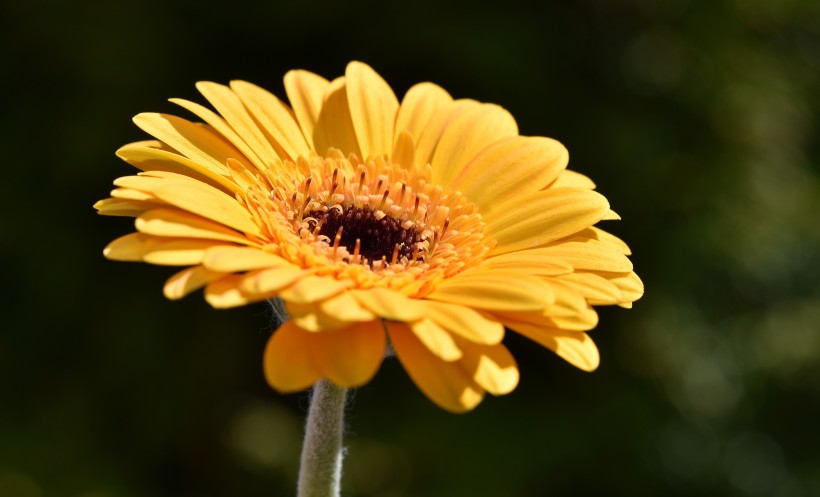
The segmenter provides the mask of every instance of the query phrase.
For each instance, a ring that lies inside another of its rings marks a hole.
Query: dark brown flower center
[[[326,211],[318,210],[308,211],[304,217],[317,219],[310,223],[312,231],[319,224],[319,235],[327,236],[332,244],[338,243],[334,240],[340,234],[338,245],[346,248],[350,254],[359,254],[362,260],[366,259],[370,263],[384,259],[389,264],[406,257],[408,261],[413,259],[415,244],[420,241],[420,235],[414,228],[402,228],[402,220],[385,215],[379,220],[369,208],[352,207],[342,210],[337,208]]]

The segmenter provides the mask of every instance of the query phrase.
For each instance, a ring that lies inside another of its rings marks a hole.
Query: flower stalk
[[[301,457],[297,493],[298,497],[338,497],[340,493],[341,469],[344,450],[342,444],[345,405],[347,389],[339,387],[323,378],[315,384],[312,390]]]

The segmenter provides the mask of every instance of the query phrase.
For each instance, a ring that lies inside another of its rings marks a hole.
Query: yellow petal
[[[203,260],[203,265],[209,270],[227,273],[248,271],[267,268],[280,267],[290,265],[287,261],[276,255],[254,248],[230,246],[212,248],[206,251]]]
[[[241,131],[237,130],[216,113],[209,109],[196,103],[182,99],[171,98],[170,101],[186,109],[199,117],[209,125],[221,136],[235,146],[240,153],[242,158],[255,166],[256,169],[263,169],[267,159],[271,160],[271,155],[259,148],[254,146],[255,141],[251,135],[244,136]],[[241,156],[237,155],[234,159]]]
[[[257,86],[244,81],[231,81],[230,85],[250,111],[255,119],[260,123],[262,131],[266,133],[269,140],[280,147],[290,159],[295,161],[298,156],[309,156],[310,148],[304,137],[300,128],[290,111],[281,101],[272,94]]]
[[[517,386],[519,379],[519,373],[516,362],[506,347],[500,344],[490,346],[480,345],[464,340],[456,341],[463,351],[463,357],[459,363],[465,371],[481,388],[494,395],[503,395],[511,392]]]
[[[255,244],[239,233],[224,226],[191,213],[171,208],[160,208],[151,210],[140,215],[135,221],[135,225],[138,231],[148,234],[163,237],[196,238],[234,242],[245,245]]]
[[[487,231],[498,243],[490,254],[495,255],[537,247],[568,236],[589,227],[599,221],[609,207],[606,198],[592,190],[572,189],[551,189],[521,195],[495,205],[486,215]]]
[[[270,142],[254,120],[240,98],[229,87],[211,82],[197,82],[196,87],[242,138],[262,160],[264,166],[266,166],[279,156]]]
[[[427,298],[474,308],[503,311],[531,311],[543,309],[554,299],[551,287],[538,278],[524,273],[501,271],[481,271],[466,272],[441,282]]]
[[[313,141],[315,150],[321,155],[325,155],[330,147],[337,148],[346,156],[352,152],[361,158],[361,154],[350,111],[348,105],[346,83],[345,78],[337,78],[328,86],[322,107],[314,130]]]
[[[386,335],[381,321],[377,320],[364,323],[358,323],[344,329],[315,333],[308,333],[309,355],[316,370],[324,377],[339,386],[349,388],[358,387],[368,382],[378,370],[386,352]]]
[[[376,319],[376,315],[362,307],[354,297],[348,292],[343,292],[335,296],[327,299],[319,304],[320,310],[326,314],[340,321],[357,322],[371,321]]]
[[[306,271],[292,265],[270,268],[248,274],[240,286],[243,293],[257,295],[274,294],[282,289],[291,285],[308,273]]]
[[[445,129],[452,122],[464,114],[474,109],[478,108],[481,104],[473,100],[465,99],[459,99],[442,105],[436,109],[427,123],[421,130],[420,134],[416,140],[414,136],[416,144],[416,158],[418,163],[423,164],[427,164],[431,162],[433,155]]]
[[[588,177],[575,171],[564,169],[558,176],[554,182],[549,185],[549,188],[580,188],[593,190],[596,186],[594,182]]]
[[[280,292],[278,296],[286,302],[303,303],[311,303],[329,298],[343,291],[354,283],[350,281],[341,281],[334,278],[310,275],[302,278],[292,285]]]
[[[302,70],[291,70],[284,76],[284,83],[289,101],[305,138],[309,145],[313,145],[314,130],[322,108],[323,98],[329,84],[327,80],[313,73]]]
[[[432,180],[438,184],[449,185],[472,159],[483,149],[489,145],[499,140],[518,135],[517,125],[510,113],[501,107],[491,104],[484,104],[476,108],[462,114],[447,125],[443,132],[431,161],[433,173]]]
[[[572,273],[555,277],[555,279],[575,290],[582,295],[590,304],[597,305],[617,304],[624,300],[622,293],[616,285],[597,273],[581,272],[574,272]]]
[[[602,218],[602,220],[620,220],[622,219],[618,213],[610,209],[606,212]]]
[[[578,270],[583,270],[617,272],[630,272],[633,268],[632,264],[626,256],[619,250],[612,245],[588,238],[577,238],[573,237],[563,241],[559,241],[541,248],[508,254],[509,258],[521,254],[529,254],[559,263],[567,264]]]
[[[497,270],[508,270],[519,271],[535,275],[555,275],[566,274],[572,272],[573,268],[570,264],[562,260],[548,255],[542,252],[542,249],[531,249],[506,253],[488,258],[482,264],[482,268]]]
[[[163,292],[167,299],[178,300],[195,291],[203,287],[209,283],[224,276],[226,273],[211,271],[200,265],[187,268],[177,273],[167,280],[166,284],[164,285]]]
[[[396,139],[395,146],[392,153],[392,162],[405,168],[410,169],[415,163],[415,146],[412,138],[408,132],[400,132]]]
[[[627,244],[622,240],[614,235],[599,228],[593,226],[578,234],[580,236],[585,236],[596,239],[604,243],[614,246],[624,254],[627,255],[631,255],[631,251]]]
[[[179,179],[166,179],[149,192],[161,200],[187,211],[248,234],[258,236],[262,235],[260,229],[254,222],[249,212],[233,198],[210,186],[193,180],[183,181]]]
[[[117,198],[108,198],[95,203],[93,207],[97,210],[99,215],[136,217],[148,210],[154,209],[162,205],[159,204],[141,201]]]
[[[621,290],[624,302],[631,302],[640,299],[644,293],[644,285],[643,283],[636,273],[633,272],[626,274],[604,273],[600,274],[607,279]]]
[[[457,362],[445,362],[437,357],[419,341],[407,325],[403,323],[387,322],[391,343],[402,365],[413,381],[426,396],[443,409],[456,413],[462,413],[470,410],[480,403],[484,396],[484,392]]]
[[[452,97],[442,88],[432,83],[426,82],[417,84],[409,89],[402,100],[396,119],[395,131],[396,141],[402,132],[407,132],[414,142],[418,142],[422,132],[437,111],[444,106],[453,101]]]
[[[394,124],[399,106],[398,100],[389,85],[369,66],[360,62],[352,62],[347,65],[346,71],[347,89],[347,98],[354,129],[357,136],[362,159],[366,160],[372,157],[381,157],[389,155],[392,151],[393,133]]]
[[[128,188],[115,188],[110,193],[112,197],[117,199],[137,201],[148,203],[152,202],[160,205],[161,206],[165,204],[151,194],[141,191]]]
[[[142,146],[135,144],[129,144],[117,150],[116,155],[127,162],[144,171],[166,171],[189,176],[209,184],[228,193],[233,194],[240,190],[240,187],[231,180],[223,175],[225,171],[223,166],[218,170],[210,169],[208,165],[199,163],[180,155],[164,150]]]
[[[558,328],[577,331],[585,331],[594,328],[598,323],[598,316],[595,310],[590,306],[582,295],[573,289],[556,281],[550,283],[555,295],[555,302],[548,306],[542,312],[525,312],[521,313],[501,312],[493,312],[493,315],[509,328],[516,329],[518,322],[528,323],[537,327]]]
[[[300,391],[309,387],[321,377],[320,372],[315,367],[310,357],[309,335],[288,320],[270,338],[265,349],[263,363],[264,374],[268,384],[279,392],[286,393]]]
[[[362,306],[375,314],[385,319],[400,321],[414,321],[420,319],[424,316],[425,308],[423,304],[416,300],[411,299],[397,292],[383,288],[373,288],[365,290],[351,290],[350,293]]]
[[[303,304],[291,302],[283,302],[290,317],[301,329],[311,332],[321,332],[337,330],[349,327],[352,322],[336,319],[335,317],[324,312],[321,307],[321,303],[315,303]],[[370,321],[377,317],[371,314]]]
[[[242,156],[241,152],[223,138],[204,127],[175,116],[155,113],[142,113],[133,118],[134,123],[148,133],[166,143],[186,157],[207,168],[224,175],[229,172],[224,164],[228,158],[238,158]]]
[[[265,297],[256,296],[252,297],[240,291],[239,287],[245,279],[245,275],[229,275],[208,284],[205,289],[205,299],[212,307],[222,309],[240,306],[265,299]]]
[[[429,300],[424,301],[427,308],[426,316],[446,330],[472,342],[488,345],[498,344],[503,338],[504,334],[504,328],[502,324],[496,321],[486,318],[476,311],[468,307]]]
[[[183,266],[201,264],[205,251],[211,248],[219,246],[224,246],[224,242],[209,240],[185,239],[158,239],[158,241],[149,248],[145,249],[142,259],[145,262],[160,265]]]
[[[586,333],[566,331],[558,329],[538,328],[527,326],[518,326],[515,331],[548,348],[575,367],[588,372],[594,371],[598,367],[600,360],[597,348],[592,340]]]
[[[493,204],[524,193],[541,189],[548,184],[565,168],[568,161],[568,153],[565,147],[559,142],[550,138],[514,136],[497,142],[483,149],[476,155],[454,176],[453,186],[481,207]]]
[[[410,328],[418,340],[422,342],[432,353],[441,359],[449,362],[457,360],[461,358],[462,354],[455,341],[448,332],[433,321],[429,319],[423,319],[410,324]]]
[[[132,233],[118,238],[109,243],[105,248],[103,253],[106,258],[119,261],[142,261],[146,250],[158,243],[158,239],[141,233]]]

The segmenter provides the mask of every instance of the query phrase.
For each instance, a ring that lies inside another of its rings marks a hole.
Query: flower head
[[[217,112],[186,100],[172,100],[205,122],[196,123],[170,115],[148,113],[135,116],[135,123],[156,139],[123,146],[116,154],[143,172],[117,179],[110,197],[94,205],[101,214],[136,217],[136,232],[113,241],[103,252],[110,259],[186,267],[167,281],[163,293],[174,300],[203,287],[207,302],[222,309],[278,297],[292,317],[273,334],[264,354],[264,371],[270,385],[282,392],[303,390],[322,377],[347,388],[364,384],[374,375],[384,357],[388,337],[400,361],[418,387],[440,407],[457,412],[473,409],[486,394],[508,394],[518,382],[516,362],[502,342],[506,327],[541,344],[580,369],[593,370],[599,363],[598,351],[586,332],[598,324],[593,304],[630,306],[644,291],[621,240],[593,225],[602,220],[618,218],[587,177],[566,169],[569,154],[559,142],[548,138],[519,136],[515,119],[500,106],[453,98],[438,86],[424,82],[411,87],[400,104],[390,87],[367,64],[351,62],[344,76],[330,82],[307,71],[289,71],[284,80],[290,107],[270,93],[245,81],[234,81],[228,86],[204,82],[196,86]]]

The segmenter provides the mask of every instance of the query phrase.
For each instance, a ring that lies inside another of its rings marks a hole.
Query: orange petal
[[[142,113],[133,118],[134,123],[148,133],[157,138],[193,161],[221,174],[226,174],[230,171],[224,165],[228,157],[239,158],[244,155],[235,147],[219,135],[204,127],[172,115],[153,113]]]
[[[451,334],[430,319],[423,319],[409,324],[415,336],[435,355],[441,359],[448,362],[454,361],[459,359],[463,356]]]
[[[95,203],[93,207],[97,210],[99,215],[136,217],[149,210],[157,208],[162,205],[143,201],[115,198],[108,198]]]
[[[309,273],[295,266],[288,265],[268,269],[264,269],[250,273],[246,277],[242,283],[241,288],[242,292],[249,294],[261,295],[266,294],[273,294],[291,285]]]
[[[225,245],[224,242],[209,240],[187,239],[169,239],[160,239],[149,248],[145,249],[142,258],[144,262],[160,265],[183,266],[201,264],[206,251],[211,248]]]
[[[588,177],[575,171],[564,169],[558,176],[554,182],[549,185],[549,188],[578,188],[594,190],[596,186],[594,182]]]
[[[426,396],[443,409],[456,413],[467,412],[480,403],[484,396],[485,392],[465,371],[457,362],[446,362],[435,356],[413,333],[405,323],[387,322],[391,343],[402,365],[413,381]]]
[[[487,221],[487,232],[498,242],[491,254],[496,255],[537,247],[568,236],[587,228],[599,221],[609,208],[606,198],[592,190],[566,189],[545,190],[521,195],[497,204],[489,212],[481,211]]]
[[[308,339],[309,355],[314,366],[321,376],[326,378],[338,386],[349,388],[361,386],[369,381],[378,370],[386,352],[386,337],[383,325],[380,320],[361,323],[357,323],[347,328],[337,330],[314,333],[307,333]]]
[[[585,270],[615,272],[631,272],[634,267],[626,256],[616,246],[590,238],[573,238],[555,242],[545,247],[528,251],[550,260],[559,260],[566,263],[579,270]],[[522,252],[518,252],[509,255],[513,256]]]
[[[224,247],[217,247],[206,251],[203,261],[203,265],[210,270],[227,273],[248,271],[269,268],[287,266],[291,264],[280,257],[256,248],[229,246]]]
[[[404,295],[394,291],[383,288],[373,288],[365,290],[351,290],[350,293],[362,306],[375,314],[385,319],[400,321],[414,321],[420,319],[424,316],[425,308],[419,301],[409,298]]]
[[[575,290],[579,293],[592,305],[603,305],[616,304],[625,300],[620,289],[606,278],[597,273],[581,272],[574,272],[569,274],[558,276],[553,279]]]
[[[309,334],[298,328],[293,322],[288,321],[275,331],[269,340],[265,349],[263,363],[264,374],[268,384],[279,392],[286,393],[304,390],[321,378],[321,372],[314,366],[310,356]]]
[[[135,221],[135,226],[139,232],[161,237],[196,238],[227,241],[246,245],[255,244],[239,233],[220,224],[182,210],[171,208],[160,208],[143,213]]]
[[[520,325],[515,328],[515,331],[548,348],[575,367],[588,372],[594,371],[600,363],[600,357],[597,348],[592,340],[586,333],[569,331],[552,328],[540,328]]]
[[[299,126],[287,106],[269,92],[251,83],[236,80],[231,82],[230,86],[242,100],[257,121],[269,140],[285,152],[286,157],[294,161],[300,156],[309,156],[310,149]]]
[[[152,147],[147,147],[137,143],[133,143],[122,147],[116,151],[116,155],[130,164],[144,171],[166,171],[186,175],[204,182],[221,189],[227,193],[234,194],[241,189],[233,180],[223,175],[225,171],[223,166],[217,171],[205,165],[175,153]]]
[[[177,300],[203,287],[209,283],[224,276],[226,273],[211,271],[200,265],[187,268],[177,273],[168,279],[162,290],[167,299]]]
[[[559,142],[550,138],[514,136],[489,145],[472,158],[454,177],[453,187],[460,190],[467,197],[482,207],[528,192],[541,189],[555,178],[566,166],[569,157],[566,148]]]
[[[314,148],[321,155],[326,154],[329,148],[337,148],[346,156],[353,153],[360,157],[361,155],[348,103],[346,83],[345,78],[337,78],[327,88],[323,103],[313,135]]]
[[[417,139],[415,139],[416,145],[416,158],[418,163],[423,164],[427,164],[431,162],[433,155],[446,127],[460,116],[482,105],[474,100],[464,99],[460,99],[445,104],[437,108],[421,131]]]
[[[443,281],[425,298],[482,309],[504,311],[532,311],[544,309],[554,299],[552,289],[537,277],[518,272],[476,270],[463,273]]]
[[[289,101],[294,111],[295,116],[309,145],[313,145],[314,130],[319,117],[322,106],[323,98],[329,84],[325,78],[304,70],[291,70],[284,76],[284,83]]]
[[[244,305],[264,299],[264,297],[258,297],[254,298],[241,292],[239,288],[245,277],[244,275],[229,275],[208,284],[205,289],[205,299],[209,304],[215,308],[230,308]]]
[[[510,113],[501,107],[493,104],[484,104],[476,108],[462,114],[448,124],[442,133],[431,162],[433,173],[432,180],[438,184],[449,185],[472,159],[483,149],[489,145],[499,140],[518,135],[517,125]]]
[[[502,324],[496,321],[486,318],[476,311],[469,307],[430,300],[423,301],[427,307],[426,316],[448,331],[474,343],[489,345],[497,344],[504,338],[504,328]]]
[[[347,98],[353,125],[355,130],[363,160],[373,157],[382,157],[390,154],[392,150],[393,134],[393,128],[399,106],[398,100],[389,85],[369,66],[360,62],[352,62],[347,65],[346,71],[347,89]]]
[[[309,275],[303,277],[293,284],[279,293],[279,297],[287,302],[302,303],[310,303],[329,298],[340,293],[353,284],[353,281],[341,281],[333,278]]]
[[[257,169],[263,169],[265,164],[271,157],[271,153],[266,151],[261,150],[260,146],[254,147],[253,142],[253,137],[249,133],[247,137],[240,131],[235,128],[218,114],[204,106],[184,99],[172,98],[170,101],[186,109],[199,117],[209,125],[221,136],[232,144],[241,152],[243,160],[247,160],[251,165]]]
[[[459,363],[475,382],[488,392],[494,395],[503,395],[511,392],[517,386],[519,379],[519,373],[516,362],[506,347],[500,344],[489,346],[480,345],[464,340],[456,340],[463,353],[463,357]]]
[[[429,122],[439,109],[453,101],[452,97],[442,88],[432,83],[426,82],[415,85],[408,90],[403,99],[397,115],[395,129],[396,142],[402,132],[407,132],[414,142],[418,142],[419,138]]]

